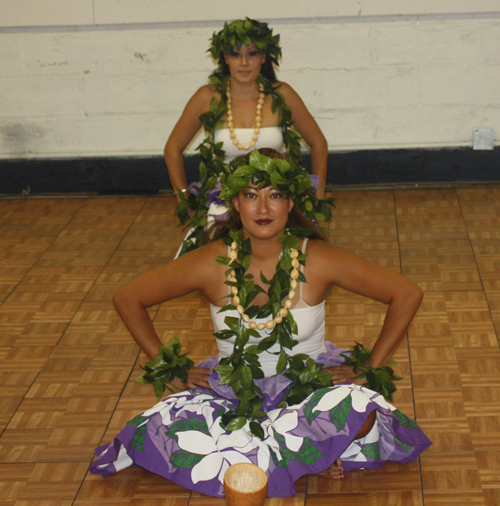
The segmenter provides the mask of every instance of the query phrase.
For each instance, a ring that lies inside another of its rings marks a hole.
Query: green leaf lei
[[[266,414],[262,411],[263,398],[261,390],[253,380],[264,378],[258,357],[259,353],[266,352],[278,343],[280,351],[272,352],[278,356],[276,374],[284,373],[292,382],[279,407],[300,403],[316,389],[331,385],[331,374],[322,370],[323,366],[304,354],[292,354],[292,349],[298,342],[293,336],[299,332],[290,310],[281,322],[256,344],[247,346],[250,337],[260,338],[260,334],[244,325],[242,316],[224,318],[228,329],[215,333],[218,339],[234,338],[234,349],[230,356],[221,360],[216,370],[221,376],[220,384],[229,384],[240,402],[236,411],[226,413],[222,421],[231,431],[241,428],[248,419],[253,421],[251,430],[256,436],[260,434],[257,421]],[[314,196],[310,179],[305,169],[289,161],[265,156],[254,150],[249,156],[236,159],[226,166],[221,176],[222,188],[220,198],[226,200],[230,208],[232,199],[242,189],[247,188],[250,182],[260,189],[271,185],[289,198],[293,197],[296,208],[312,219],[330,219],[332,200],[321,201]],[[303,228],[297,228],[277,240],[283,245],[273,279],[268,280],[261,273],[261,281],[269,287],[267,291],[255,283],[251,275],[245,274],[251,262],[251,243],[249,239],[243,240],[243,230],[231,229],[224,241],[229,247],[234,240],[238,245],[238,259],[232,262],[228,256],[215,258],[220,263],[228,266],[226,277],[233,271],[238,282],[225,281],[227,285],[237,287],[241,305],[245,308],[245,314],[254,319],[275,318],[281,308],[281,302],[290,290],[290,273],[292,269],[291,248],[296,249],[299,253],[297,260],[304,266],[307,255],[301,253],[301,243],[299,237],[306,237],[311,232]],[[259,293],[267,293],[269,301],[261,307],[251,304]],[[220,311],[236,310],[234,304],[228,303]],[[306,281],[303,273],[299,272],[298,282]]]
[[[160,399],[166,389],[173,391],[168,385],[176,378],[180,379],[184,384],[188,379],[188,370],[194,367],[194,363],[191,359],[187,358],[188,353],[180,354],[181,346],[178,338],[175,336],[169,340],[168,346],[162,344],[160,353],[154,358],[146,362],[145,366],[140,367],[146,372],[135,380],[142,384],[152,384],[154,389],[155,395]]]
[[[291,161],[265,156],[256,149],[246,156],[236,158],[226,165],[221,175],[222,190],[219,197],[224,200],[231,206],[232,198],[251,183],[259,188],[270,186],[285,194],[286,198],[293,198],[295,208],[311,221],[331,221],[331,208],[334,199],[319,199],[315,196],[311,180],[305,168]]]
[[[274,36],[267,23],[255,21],[247,17],[243,20],[236,20],[229,24],[225,23],[222,30],[213,34],[211,40],[211,45],[207,52],[210,52],[212,56],[215,60],[219,60],[224,54],[233,54],[233,47],[240,49],[242,45],[250,45],[255,42],[259,54],[266,54],[273,64],[278,65],[281,57],[281,49],[279,45],[280,34]]]
[[[371,367],[368,361],[371,355],[371,351],[358,342],[352,347],[350,355],[341,354],[345,359],[344,365],[348,365],[353,367],[355,373],[361,372],[355,379],[366,378],[366,386],[370,389],[382,394],[389,401],[393,400],[392,394],[397,390],[394,382],[402,379],[396,376],[390,365],[393,365],[397,362],[389,361],[388,365],[378,368]]]
[[[224,321],[228,329],[214,333],[218,339],[234,339],[233,353],[229,357],[223,358],[215,369],[220,375],[220,385],[230,385],[239,402],[237,409],[226,413],[222,418],[222,422],[230,430],[236,430],[244,426],[247,420],[253,421],[251,428],[254,435],[264,435],[257,421],[265,416],[262,406],[264,399],[262,392],[254,380],[265,378],[257,355],[270,350],[277,342],[280,350],[272,353],[278,356],[276,374],[283,373],[293,381],[279,407],[283,407],[301,402],[316,389],[331,385],[331,374],[321,370],[323,366],[304,354],[292,354],[292,350],[299,342],[293,337],[299,332],[291,311],[287,315],[264,337],[244,324],[242,317],[227,316]],[[226,285],[238,287],[239,302],[245,309],[245,314],[254,319],[275,318],[282,307],[281,302],[290,290],[290,273],[292,269],[291,248],[297,249],[299,253],[298,262],[304,266],[307,255],[300,252],[301,243],[298,236],[289,234],[280,237],[277,241],[283,244],[274,276],[269,281],[261,273],[261,281],[270,286],[266,292],[262,287],[255,283],[252,276],[246,273],[251,261],[251,244],[249,239],[243,240],[243,230],[231,230],[224,242],[229,245],[235,240],[238,245],[238,259],[232,262],[229,257],[219,257],[215,259],[220,263],[228,266],[226,277],[233,271],[238,282],[225,281]],[[251,305],[258,293],[268,293],[269,300],[263,306]],[[236,307],[230,302],[219,311],[236,311]],[[250,337],[260,338],[259,343],[247,346]],[[306,281],[303,273],[299,272],[298,282]]]

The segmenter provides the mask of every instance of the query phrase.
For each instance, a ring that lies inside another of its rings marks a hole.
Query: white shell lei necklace
[[[280,309],[276,317],[267,321],[268,322],[258,324],[250,321],[250,317],[246,314],[238,296],[238,288],[234,286],[231,286],[231,293],[233,294],[232,303],[236,308],[238,312],[241,316],[244,322],[249,323],[250,329],[254,329],[263,330],[264,328],[273,329],[276,325],[281,323],[288,314],[288,310],[292,307],[292,301],[296,294],[295,289],[297,286],[297,280],[299,276],[299,262],[297,258],[299,255],[298,249],[290,248],[290,255],[293,269],[290,272],[290,290],[288,294],[288,298]],[[231,245],[231,251],[229,252],[230,266],[238,257],[238,245],[234,240]],[[235,283],[237,282],[234,269],[230,274],[229,281]]]
[[[254,134],[250,143],[246,145],[242,145],[236,137],[234,130],[234,126],[231,102],[231,91],[230,93],[231,80],[229,79],[226,92],[227,98],[227,120],[230,133],[230,137],[233,141],[233,144],[240,150],[247,150],[255,146],[257,140],[260,132],[261,118],[262,108],[264,103],[265,95],[263,92],[264,88],[262,83],[259,83],[259,96],[257,104],[257,108],[255,122]]]

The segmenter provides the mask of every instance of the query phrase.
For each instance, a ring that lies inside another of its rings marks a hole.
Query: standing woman
[[[171,183],[180,203],[176,211],[182,224],[188,223],[192,226],[184,242],[181,253],[194,249],[201,244],[204,228],[207,222],[207,209],[218,195],[218,179],[223,169],[223,164],[256,148],[270,147],[280,151],[284,145],[290,158],[296,162],[300,162],[300,139],[304,139],[311,151],[312,171],[319,181],[316,193],[319,198],[323,198],[328,153],[326,140],[318,125],[297,93],[288,84],[277,81],[273,65],[278,66],[282,51],[279,45],[279,35],[273,35],[267,24],[246,18],[225,25],[223,30],[213,34],[209,51],[220,65],[210,77],[210,84],[200,87],[189,101],[166,143],[164,154]],[[199,181],[188,188],[183,160],[183,153],[202,126],[207,136],[198,148],[201,158]],[[225,208],[219,206],[218,212],[225,213]]]

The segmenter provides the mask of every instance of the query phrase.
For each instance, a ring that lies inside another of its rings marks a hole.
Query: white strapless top
[[[325,331],[325,302],[312,306],[305,303],[302,294],[303,283],[299,283],[300,288],[299,292],[300,298],[295,307],[291,309],[294,318],[298,328],[298,335],[292,335],[299,343],[291,350],[292,354],[304,353],[314,359],[327,351],[324,343]],[[258,355],[264,373],[266,377],[275,375],[278,358],[274,353],[279,352],[279,344],[277,343],[271,348]],[[239,314],[236,310],[219,313],[220,307],[211,304],[210,308],[215,332],[229,328],[223,323],[227,315],[239,318]],[[235,337],[225,340],[216,339],[220,358],[228,357],[233,351]],[[247,346],[259,343],[260,338],[250,337]],[[271,330],[256,331],[263,337],[270,334]],[[254,319],[255,323],[265,323],[270,317],[263,319]],[[306,252],[307,239],[303,239],[302,252]]]
[[[293,336],[299,343],[289,353],[295,354],[300,353],[304,353],[315,360],[321,353],[327,352],[324,342],[325,330],[325,304],[323,300],[319,305],[291,309],[293,316],[297,324],[299,333]],[[279,353],[279,344],[277,343],[271,348],[258,355],[263,371],[266,377],[275,375],[278,356],[272,353]],[[211,304],[211,314],[215,331],[223,330],[228,328],[224,322],[226,316],[240,317],[236,311],[226,311],[222,313],[217,313],[221,308]],[[224,340],[216,339],[220,358],[228,357],[233,352],[234,342],[235,337]],[[247,346],[259,343],[260,339],[254,337],[250,337]],[[257,330],[262,337],[269,335],[271,331],[265,329],[261,331]],[[252,320],[258,323],[264,323],[270,318]]]
[[[214,139],[215,143],[223,142],[223,149],[225,153],[225,158],[224,162],[226,163],[239,156],[247,154],[255,149],[266,148],[272,148],[281,151],[283,146],[283,136],[281,127],[277,126],[273,127],[265,127],[260,129],[259,137],[255,146],[248,150],[240,150],[234,145],[228,128],[216,129],[214,132]],[[242,145],[250,144],[254,132],[254,128],[236,128],[234,131],[236,137]]]

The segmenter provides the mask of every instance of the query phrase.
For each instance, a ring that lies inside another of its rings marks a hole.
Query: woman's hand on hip
[[[211,389],[208,379],[210,374],[210,369],[204,368],[196,367],[188,371],[188,378],[187,382],[183,383],[177,378],[174,379],[171,384],[174,389],[181,391],[189,389],[193,389],[197,387],[202,387],[206,388]]]
[[[332,375],[332,383],[335,385],[343,383],[354,383],[360,385],[366,384],[366,380],[364,378],[355,380],[355,378],[358,374],[355,373],[352,366],[342,365],[324,369]]]

